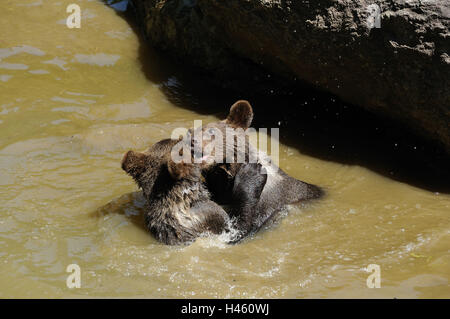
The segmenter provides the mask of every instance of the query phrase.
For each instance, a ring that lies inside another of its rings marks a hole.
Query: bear
[[[176,144],[182,142],[181,139],[165,139],[156,143],[143,153],[130,150],[123,156],[121,164],[123,170],[132,177],[142,190],[147,202],[145,217],[146,227],[157,240],[165,244],[171,245],[188,244],[193,242],[196,238],[210,234],[220,234],[224,232],[230,232],[233,227],[238,230],[233,237],[230,237],[230,243],[241,241],[240,236],[248,234],[251,224],[246,221],[252,219],[241,214],[231,222],[230,217],[223,208],[210,199],[210,194],[202,180],[201,165],[182,161],[176,163],[172,158],[171,151]],[[260,164],[248,163],[236,175],[234,188],[237,193],[246,190],[245,202],[235,201],[233,206],[235,211],[245,209],[249,205],[254,205],[261,194],[266,177]]]
[[[235,203],[229,213],[231,217],[238,217],[243,226],[242,228],[246,233],[239,237],[239,241],[257,231],[262,227],[275,221],[279,214],[287,205],[320,198],[324,195],[324,191],[318,186],[301,181],[290,176],[272,162],[270,158],[266,153],[259,151],[249,143],[248,135],[246,131],[250,126],[253,119],[253,110],[249,102],[245,100],[239,100],[231,106],[229,113],[225,120],[207,124],[197,128],[191,128],[187,134],[191,144],[193,158],[209,158],[200,164],[207,187],[211,194],[213,200],[222,205]],[[256,193],[252,190],[248,192],[242,179],[246,177],[245,171],[252,170],[248,163],[251,158],[262,166],[261,172],[268,174],[265,179],[260,179],[256,188],[263,188],[258,198],[254,197]],[[230,162],[226,155],[231,150],[234,156]],[[243,161],[236,161],[240,154]],[[209,148],[206,156],[204,156],[206,148]],[[211,142],[218,135],[217,141]],[[215,152],[219,145],[220,152]],[[231,134],[233,138],[226,138]],[[246,146],[239,148],[239,144]]]

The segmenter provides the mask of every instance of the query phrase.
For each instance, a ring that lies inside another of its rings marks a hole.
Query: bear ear
[[[173,179],[178,180],[197,175],[197,170],[194,164],[188,163],[186,163],[182,161],[178,163],[174,162],[171,158],[167,165],[168,170]]]
[[[251,106],[249,102],[245,100],[240,100],[234,103],[230,109],[229,115],[227,116],[226,123],[236,128],[242,128],[247,129],[251,124],[253,117],[253,111]]]
[[[146,155],[142,153],[136,152],[130,150],[123,156],[121,164],[123,170],[133,177],[136,177],[145,171]]]

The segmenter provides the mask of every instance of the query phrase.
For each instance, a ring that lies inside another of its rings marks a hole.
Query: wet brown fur
[[[190,243],[200,236],[210,233],[218,234],[225,230],[229,218],[225,211],[218,205],[210,200],[210,194],[202,182],[200,169],[195,164],[175,163],[170,159],[170,152],[173,146],[180,141],[167,139],[155,144],[143,153],[128,151],[122,159],[122,167],[136,182],[142,190],[148,203],[145,216],[146,226],[156,239],[165,244],[173,245]]]
[[[204,134],[212,128],[220,130],[223,135],[223,149],[232,149],[237,153],[237,139],[245,139],[245,163],[225,163],[225,157],[222,163],[213,163],[203,166],[202,172],[205,176],[208,188],[212,195],[212,199],[221,204],[239,203],[229,212],[233,216],[238,216],[246,229],[249,233],[257,231],[264,225],[272,222],[277,217],[278,213],[284,209],[286,205],[308,200],[320,198],[324,193],[321,188],[304,182],[289,176],[282,170],[273,164],[269,166],[265,164],[258,166],[248,164],[249,154],[257,151],[249,142],[244,133],[238,133],[232,145],[226,141],[226,128],[246,130],[250,125],[253,118],[252,106],[246,101],[240,100],[231,107],[229,115],[225,120],[208,124],[198,129]],[[267,155],[263,155],[266,163],[271,161]],[[202,141],[203,149],[210,141]],[[258,175],[267,174],[265,179]],[[192,130],[190,135],[195,136]],[[194,144],[200,142],[194,140]]]

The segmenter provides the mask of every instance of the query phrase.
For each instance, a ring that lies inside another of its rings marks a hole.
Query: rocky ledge
[[[386,1],[362,0],[136,0],[131,0],[136,10],[138,18],[151,44],[178,59],[200,68],[217,83],[223,86],[260,94],[271,94],[270,87],[276,84],[282,87],[295,87],[297,82],[305,82],[338,96],[343,100],[371,111],[398,119],[418,132],[440,142],[450,155],[450,2],[446,0],[392,0]]]

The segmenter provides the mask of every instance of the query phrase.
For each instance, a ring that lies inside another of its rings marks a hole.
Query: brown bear
[[[229,232],[233,227],[227,214],[222,208],[210,199],[210,194],[202,180],[201,165],[193,163],[176,162],[172,159],[171,151],[176,144],[183,141],[172,139],[165,139],[153,145],[144,153],[129,151],[125,154],[122,160],[122,167],[136,182],[141,189],[148,203],[145,215],[145,222],[148,229],[160,242],[171,245],[191,243],[198,237],[211,233],[218,234],[223,232],[236,233],[235,237],[230,238],[230,242],[238,242],[241,236],[249,233],[251,224],[246,222],[249,218],[243,213],[233,220],[238,232]],[[259,198],[266,178],[261,170],[262,166],[258,164],[243,165],[241,171],[236,174],[235,190],[245,189],[247,196],[243,197],[244,203],[237,201],[232,205],[236,211],[247,205],[256,203],[254,199]]]
[[[249,102],[241,100],[233,104],[226,119],[222,121],[210,123],[201,127],[189,130],[188,135],[191,141],[192,153],[193,158],[204,157],[205,150],[209,148],[207,154],[209,161],[200,165],[206,181],[207,188],[211,192],[213,200],[220,204],[227,204],[234,203],[229,215],[239,217],[243,230],[248,233],[240,235],[239,240],[258,230],[264,225],[270,223],[286,205],[321,197],[324,193],[321,188],[301,181],[291,177],[273,163],[266,153],[258,151],[249,141],[246,131],[250,126],[253,118],[253,111]],[[251,190],[247,188],[248,185],[241,180],[252,173],[252,166],[248,164],[250,159],[256,159],[257,163],[263,167],[259,170],[267,174],[266,178],[253,178]],[[231,150],[234,155],[233,159],[239,158],[239,153],[244,161],[230,161],[227,152]],[[260,196],[254,197],[258,194],[254,190],[261,188]],[[238,145],[245,145],[244,149]],[[215,145],[212,149],[210,145]],[[218,148],[220,152],[216,152]]]

